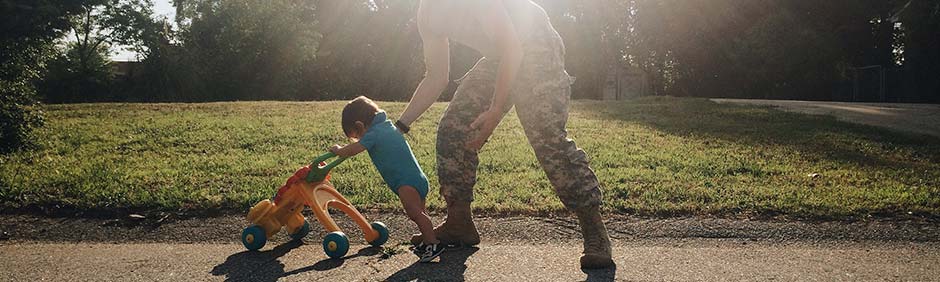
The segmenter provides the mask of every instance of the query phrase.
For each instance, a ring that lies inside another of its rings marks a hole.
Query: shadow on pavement
[[[466,260],[480,249],[476,247],[470,247],[461,249],[449,250],[442,253],[437,263],[422,263],[416,262],[384,279],[385,281],[464,281],[464,275],[467,269]]]
[[[271,250],[265,251],[245,251],[231,255],[227,258],[225,262],[214,267],[211,273],[214,276],[226,275],[226,281],[276,281],[281,278],[306,272],[313,270],[318,271],[326,271],[343,265],[346,260],[358,257],[367,256],[373,256],[380,253],[381,248],[375,247],[369,247],[360,249],[356,254],[338,259],[324,259],[311,266],[306,267],[286,272],[284,270],[285,265],[278,260],[278,259],[297,247],[303,245],[303,243],[295,240],[280,245]]]
[[[373,256],[379,254],[381,250],[381,247],[372,247],[370,246],[359,250],[356,254],[338,259],[334,259],[328,258],[320,261],[311,266],[296,269],[289,272],[283,273],[282,277],[299,274],[313,270],[318,271],[325,271],[333,269],[343,265],[346,260],[366,256]]]
[[[225,262],[214,267],[210,273],[214,276],[226,275],[226,281],[275,281],[284,275],[284,264],[277,260],[297,247],[303,245],[303,242],[294,240],[277,246],[271,250],[265,251],[245,251],[231,255],[227,258]]]
[[[590,269],[592,270],[585,269],[581,269],[587,276],[585,282],[594,282],[611,281],[615,281],[616,271],[616,265],[612,267],[604,269]]]

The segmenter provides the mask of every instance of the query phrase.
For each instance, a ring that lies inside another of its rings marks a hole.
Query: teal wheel
[[[324,252],[331,258],[336,259],[345,256],[348,251],[349,247],[349,241],[347,236],[343,232],[338,231],[327,234],[324,238],[323,243]]]
[[[310,233],[311,229],[308,221],[304,220],[304,225],[296,232],[292,234],[290,234],[290,237],[294,240],[300,240]]]
[[[368,243],[371,245],[377,247],[382,245],[388,241],[389,235],[389,231],[387,227],[384,223],[376,221],[371,223],[371,227],[379,233],[379,237]]]
[[[262,248],[266,243],[266,234],[263,228],[257,225],[253,225],[244,229],[242,236],[242,243],[247,249],[251,251],[255,251]]]

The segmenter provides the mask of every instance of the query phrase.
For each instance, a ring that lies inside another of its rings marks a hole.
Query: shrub
[[[8,153],[31,145],[33,140],[32,134],[34,129],[40,127],[43,123],[43,113],[39,108],[35,91],[30,83],[0,80],[0,153]]]

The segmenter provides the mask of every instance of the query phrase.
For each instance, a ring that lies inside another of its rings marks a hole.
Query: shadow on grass
[[[685,137],[708,137],[751,146],[783,146],[806,154],[859,165],[889,167],[905,166],[924,167],[925,163],[940,162],[940,137],[896,131],[883,128],[840,121],[831,116],[813,115],[786,112],[767,107],[720,104],[704,99],[688,99],[664,97],[652,97],[639,99],[617,104],[607,104],[592,112],[606,118],[639,123],[668,134]],[[899,158],[889,158],[881,151],[890,151],[897,148],[909,149],[920,162]],[[871,148],[857,141],[867,141],[878,146]]]
[[[464,281],[467,268],[466,262],[470,256],[477,252],[480,249],[476,247],[469,247],[452,250],[447,250],[442,253],[437,263],[422,263],[416,262],[403,269],[400,270],[382,281]]]
[[[648,97],[619,103],[588,103],[576,112],[603,120],[616,120],[645,127],[663,135],[678,137],[681,141],[671,146],[693,146],[697,149],[707,150],[716,149],[704,160],[690,160],[697,168],[683,162],[689,157],[679,156],[674,159],[654,160],[661,163],[649,163],[650,167],[664,166],[676,170],[690,170],[691,175],[704,182],[703,189],[711,189],[711,179],[727,176],[747,175],[753,179],[786,179],[787,183],[814,188],[817,182],[834,189],[847,189],[851,187],[870,189],[868,194],[852,192],[850,196],[871,199],[870,206],[861,206],[851,210],[840,209],[830,210],[828,205],[840,205],[839,199],[823,197],[831,202],[818,203],[802,202],[782,207],[774,205],[753,207],[758,214],[770,214],[781,213],[815,217],[823,215],[902,215],[910,212],[937,215],[937,205],[925,204],[923,200],[885,200],[872,195],[883,193],[904,195],[909,192],[923,199],[930,188],[940,185],[940,137],[905,132],[842,121],[830,116],[786,112],[769,107],[720,104],[704,99],[660,97]],[[725,157],[719,154],[738,154],[730,148],[717,148],[711,142],[726,143],[747,148],[745,155]],[[831,170],[846,174],[840,179],[828,179],[825,172]],[[799,178],[819,173],[824,178],[815,181]],[[767,167],[757,160],[773,159],[773,165]],[[905,185],[919,190],[901,191]],[[782,178],[776,178],[778,173],[788,173]],[[772,155],[783,150],[787,155]],[[764,197],[758,194],[747,197]],[[858,173],[854,177],[847,173]],[[749,198],[748,203],[756,203]]]

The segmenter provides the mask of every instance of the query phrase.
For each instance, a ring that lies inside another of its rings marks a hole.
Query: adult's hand
[[[485,143],[497,126],[504,113],[503,109],[507,106],[510,91],[520,68],[524,54],[521,40],[517,35],[511,18],[502,1],[496,0],[489,0],[481,2],[486,8],[479,20],[485,33],[493,38],[502,55],[500,61],[492,100],[489,109],[483,113],[471,124],[471,128],[478,129],[478,135],[466,145],[468,149],[478,151]]]
[[[473,123],[471,123],[470,128],[478,130],[477,136],[473,137],[470,142],[466,144],[466,148],[470,150],[477,151],[481,149],[498,125],[503,115],[502,111],[491,109],[486,111],[479,115]]]

